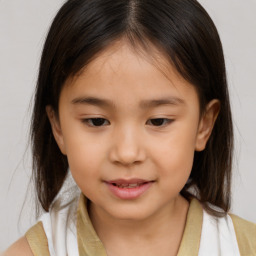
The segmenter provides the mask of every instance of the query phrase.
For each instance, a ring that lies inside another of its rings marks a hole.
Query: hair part
[[[31,128],[31,134],[33,161],[33,173],[37,191],[37,196],[43,209],[47,211],[62,186],[68,171],[68,164],[67,157],[61,153],[54,139],[46,112],[46,106],[50,105],[57,115],[60,94],[66,80],[78,74],[95,58],[111,44],[124,37],[135,50],[141,47],[147,53],[152,45],[164,54],[181,75],[185,79],[195,86],[199,97],[201,112],[203,112],[208,102],[213,99],[218,99],[222,105],[211,135],[204,151],[195,153],[194,161],[190,179],[180,193],[187,198],[191,196],[190,190],[193,186],[197,192],[197,196],[209,212],[216,216],[220,214],[209,206],[207,202],[221,208],[226,213],[230,207],[231,176],[233,145],[233,134],[232,121],[223,52],[217,29],[208,14],[196,0],[69,0],[61,8],[54,19],[48,33],[42,54],[36,90]]]

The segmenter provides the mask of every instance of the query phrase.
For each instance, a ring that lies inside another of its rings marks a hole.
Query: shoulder
[[[253,223],[243,219],[233,214],[229,214],[232,220],[234,227],[240,251],[241,251],[241,255],[254,255],[256,254],[256,224]],[[255,254],[251,254],[251,253],[255,253]]]
[[[38,222],[37,224],[32,227],[26,232],[25,236],[20,239],[11,246],[10,247],[7,251],[2,254],[1,256],[17,256],[15,255],[24,256],[39,256],[43,255],[46,256],[50,255],[48,248],[48,243],[43,227],[42,222]]]
[[[230,215],[235,226],[240,227],[238,228],[242,231],[252,232],[255,233],[256,231],[256,224],[252,222],[246,220],[234,214],[228,214]]]
[[[33,254],[28,243],[27,239],[24,237],[22,237],[7,249],[1,256],[17,256],[15,255],[24,256],[33,256]]]

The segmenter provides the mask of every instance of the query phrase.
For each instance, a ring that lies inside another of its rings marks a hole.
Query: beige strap
[[[34,256],[50,256],[46,234],[45,234],[42,222],[38,222],[38,223],[28,230],[25,235],[26,238],[32,251]]]
[[[230,214],[231,217],[233,222],[236,234],[238,244],[241,256],[255,256],[256,254],[256,224],[252,223],[232,214]]]
[[[90,220],[87,210],[87,200],[81,193],[77,214],[77,237],[78,243],[79,255],[84,256],[107,256],[107,254],[103,245],[96,233]]]
[[[190,205],[187,217],[186,224],[184,232],[179,251],[177,256],[197,256],[199,251],[200,242],[202,226],[203,218],[203,209],[201,205],[197,199],[193,199],[190,203]]]

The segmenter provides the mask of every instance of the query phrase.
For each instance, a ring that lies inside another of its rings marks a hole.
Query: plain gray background
[[[35,222],[34,215],[33,194],[28,186],[31,172],[30,151],[28,140],[28,128],[31,112],[30,103],[36,80],[40,54],[46,33],[51,21],[64,0],[0,0],[0,171],[0,252],[24,233]],[[200,0],[202,4],[212,17],[219,31],[223,44],[227,67],[234,121],[236,147],[235,151],[232,212],[256,223],[256,198],[255,194],[256,176],[256,133],[256,85],[255,81],[256,73],[256,0]]]

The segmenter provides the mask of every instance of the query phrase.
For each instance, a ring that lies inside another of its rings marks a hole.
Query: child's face
[[[208,121],[200,120],[198,95],[194,87],[179,76],[172,66],[163,59],[158,63],[163,69],[158,68],[146,57],[133,51],[125,44],[117,44],[107,50],[89,64],[80,76],[72,80],[67,81],[60,95],[59,110],[59,123],[48,111],[56,140],[62,152],[67,155],[70,169],[75,180],[82,191],[92,202],[93,207],[100,212],[119,219],[129,219],[133,220],[144,219],[162,210],[171,208],[175,200],[180,198],[179,194],[189,177],[193,162],[194,151],[203,149],[209,136],[207,128]]]

